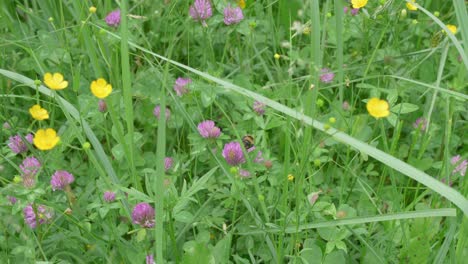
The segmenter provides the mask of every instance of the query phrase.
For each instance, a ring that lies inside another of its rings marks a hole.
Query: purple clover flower
[[[457,156],[452,157],[450,162],[451,162],[452,165],[454,165],[460,161],[461,157],[460,155],[455,155]]]
[[[7,198],[11,204],[12,205],[16,204],[17,200],[17,198],[13,196],[7,196]]]
[[[356,16],[359,12],[359,8],[354,8],[352,9],[351,10],[351,14],[352,16]]]
[[[190,78],[186,78],[178,77],[175,82],[174,87],[173,87],[176,92],[176,94],[180,97],[185,94],[188,93],[188,89],[185,87],[189,84],[193,82],[192,81]]]
[[[452,174],[455,174],[459,172],[461,176],[465,176],[468,164],[468,160],[464,160],[460,162],[461,158],[461,156],[459,155],[455,155],[457,156],[452,157],[450,163],[456,167],[453,169]]]
[[[9,138],[9,142],[8,145],[11,150],[16,154],[19,154],[27,151],[28,149],[26,142],[22,139],[22,138],[19,134]],[[30,133],[26,135],[25,138],[29,143],[32,143],[33,137]]]
[[[146,264],[155,264],[154,257],[152,254],[148,254],[146,257]]]
[[[74,178],[72,174],[67,171],[63,170],[58,170],[60,171],[57,171],[52,175],[50,183],[53,191],[59,190],[63,190],[65,187],[74,182]]]
[[[261,151],[259,150],[258,149],[257,154],[254,160],[252,161],[255,163],[260,163],[264,161],[264,159]],[[256,147],[254,146],[249,149],[247,149],[248,154],[249,153],[252,152],[256,150]]]
[[[106,191],[103,195],[103,197],[104,201],[110,203],[114,201],[115,201],[115,196],[116,196],[114,192],[110,191]]]
[[[121,19],[121,13],[119,9],[118,9],[111,12],[106,16],[105,21],[106,22],[108,26],[116,27],[119,26]]]
[[[226,162],[232,166],[236,166],[240,164],[245,162],[244,154],[243,153],[242,148],[239,142],[232,141],[234,142],[227,143],[224,147],[223,151],[222,152],[222,156],[225,158]]]
[[[254,101],[253,106],[254,111],[259,115],[263,115],[265,112],[265,104],[262,103],[258,101]]]
[[[154,116],[158,117],[156,118],[159,119],[160,117],[160,115],[161,109],[159,105],[158,105],[154,108],[153,112]],[[171,114],[170,109],[166,107],[165,113],[166,121],[170,118]]]
[[[41,164],[35,157],[31,156],[25,158],[22,163],[19,167],[20,167],[22,174],[23,177],[27,175],[31,175],[34,176],[38,172],[41,167]]]
[[[100,99],[98,103],[98,110],[101,112],[106,112],[107,110],[107,105],[105,101],[101,99]]]
[[[154,226],[155,224],[155,212],[153,208],[147,203],[142,202],[144,203],[138,203],[134,208],[132,212],[132,217],[133,223],[138,224],[143,227],[146,228],[150,228]]]
[[[242,10],[240,7],[231,7],[229,4],[224,10],[224,23],[227,25],[231,25],[239,23],[244,18]]]
[[[212,8],[211,4],[209,0],[195,0],[193,4],[193,5],[190,6],[189,13],[192,18],[196,21],[200,21],[205,28],[207,25],[205,20],[211,17],[212,15]]]
[[[23,210],[25,223],[26,222],[32,229],[36,228],[37,222],[40,224],[44,224],[48,222],[52,217],[53,215],[51,211],[47,209],[44,205],[38,205],[36,211],[37,209],[38,217],[40,219],[37,220],[35,212],[33,206],[29,203]]]
[[[322,74],[321,73],[320,78],[321,82],[325,83],[329,83],[332,82],[335,76],[335,74],[328,68],[324,68],[321,70]]]
[[[217,138],[219,137],[221,133],[220,128],[216,127],[214,121],[210,120],[207,120],[200,123],[199,123],[197,128],[200,134],[203,138]]]
[[[239,176],[243,178],[249,178],[251,177],[251,173],[247,170],[241,169],[239,169]]]
[[[169,157],[165,157],[164,160],[164,165],[165,171],[168,171],[173,165],[173,158]]]
[[[423,131],[423,132],[426,131],[427,125],[427,120],[423,117],[421,117],[417,119],[416,120],[413,124],[413,127],[418,130]]]

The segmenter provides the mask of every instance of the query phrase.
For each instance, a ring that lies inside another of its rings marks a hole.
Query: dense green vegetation
[[[468,257],[467,142],[468,30],[466,1],[324,0],[245,0],[84,1],[62,0],[8,0],[0,2],[0,197],[0,263],[155,263],[191,263],[461,263]]]

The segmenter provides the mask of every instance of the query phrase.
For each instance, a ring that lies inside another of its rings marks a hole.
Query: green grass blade
[[[441,209],[435,209],[415,211],[391,214],[372,216],[358,217],[342,219],[312,223],[300,225],[298,230],[296,226],[291,226],[286,228],[285,232],[290,233],[301,232],[305,230],[327,227],[341,226],[362,224],[379,222],[399,220],[422,218],[435,217],[456,217],[456,209],[450,208],[443,208]],[[261,234],[265,232],[270,232],[275,233],[283,231],[277,228],[271,228],[264,230],[255,230],[238,234],[240,235],[244,235]]]
[[[338,71],[338,81],[340,85],[339,88],[339,99],[342,104],[344,97],[344,92],[343,81],[344,77],[343,66],[344,62],[343,57],[343,15],[344,14],[342,0],[335,0],[334,4],[335,8],[334,10],[335,14],[336,32],[336,39],[337,45],[336,56]]]
[[[134,119],[132,97],[131,79],[130,72],[129,54],[128,45],[128,19],[127,14],[128,10],[128,0],[123,0],[121,6],[121,23],[120,27],[121,41],[121,50],[122,82],[123,98],[125,113],[125,117],[127,125],[127,132],[129,136],[128,148],[129,152],[128,158],[132,174],[133,183],[136,189],[142,190],[139,179],[138,180],[134,161]]]
[[[453,0],[453,3],[458,23],[458,28],[461,32],[461,34],[463,41],[464,50],[466,55],[468,56],[468,26],[467,28],[468,22],[468,15],[467,10],[466,1],[462,0]]]

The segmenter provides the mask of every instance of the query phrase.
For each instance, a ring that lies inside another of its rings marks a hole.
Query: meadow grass
[[[407,1],[419,9],[411,12],[404,1],[371,1],[353,16],[350,3],[340,0],[246,1],[242,21],[228,26],[223,21],[223,10],[229,3],[234,7],[244,1],[211,1],[213,14],[204,22],[195,20],[189,13],[193,1],[10,1],[0,2],[0,92],[1,104],[0,193],[1,230],[0,263],[153,263],[149,256],[159,263],[462,263],[468,255],[468,184],[465,177],[467,153],[465,144],[468,56],[466,22],[468,18],[464,1]],[[47,151],[37,144],[39,129],[54,128],[60,137],[59,144]],[[112,85],[112,93],[100,102],[90,90],[91,82],[102,77]],[[382,119],[365,109],[371,98],[381,98],[390,104],[390,112]],[[44,76],[48,73],[60,72],[69,83],[65,90],[52,90]],[[54,172],[65,169],[74,175],[74,182],[59,187],[53,183]],[[199,123],[212,119],[222,134],[204,139]],[[36,103],[49,111],[48,120],[35,120],[28,111]],[[42,164],[36,173],[25,173],[25,157],[34,157]],[[181,96],[174,87],[177,77],[192,79]],[[121,10],[118,26],[103,19],[115,9]],[[17,154],[10,143],[16,134],[26,149]],[[244,135],[254,136],[255,150],[242,146]],[[243,147],[236,152],[227,150],[228,142],[236,142]],[[139,209],[142,202],[154,208],[155,216],[145,218],[151,209]],[[223,155],[224,151],[245,158],[233,165],[232,156]],[[28,132],[34,134],[34,143],[25,143]],[[331,81],[325,81],[327,70],[334,73]],[[114,200],[103,194],[107,191],[115,194]],[[450,25],[459,25],[454,35]],[[254,102],[263,105],[259,111]],[[26,184],[33,177],[33,186]]]

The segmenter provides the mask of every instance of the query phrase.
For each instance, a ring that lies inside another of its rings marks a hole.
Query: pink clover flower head
[[[206,120],[200,123],[199,123],[197,128],[200,135],[204,138],[217,138],[219,137],[221,133],[220,128],[216,127],[214,121],[210,120]]]
[[[346,13],[349,11],[349,8],[346,6],[343,7],[343,12]]]
[[[116,196],[114,192],[110,191],[106,191],[105,193],[104,191],[103,198],[105,202],[110,203],[114,201],[115,201],[115,196]]]
[[[176,94],[180,97],[185,94],[188,93],[188,89],[185,87],[189,84],[193,82],[192,81],[190,78],[186,78],[178,77],[175,82],[174,87],[173,87],[176,92]]]
[[[259,115],[263,115],[265,112],[265,104],[262,103],[258,101],[254,101],[253,106],[254,111]]]
[[[195,0],[193,4],[190,6],[189,13],[192,18],[196,21],[200,21],[201,22],[203,26],[207,26],[206,22],[204,21],[206,20],[212,16],[212,8],[211,4],[209,0]]]
[[[255,163],[260,163],[264,161],[264,159],[262,155],[262,153],[259,149],[257,152],[257,154],[254,160],[252,161]],[[247,149],[248,154],[249,153],[257,149],[256,148],[255,146],[254,146],[249,149]]]
[[[160,119],[160,115],[161,109],[159,105],[158,105],[154,108],[153,112],[154,116],[155,116],[159,119]],[[166,121],[170,118],[171,114],[171,111],[166,106],[165,113]]]
[[[155,264],[154,257],[152,254],[150,254],[146,256],[146,264]]]
[[[143,203],[139,203],[133,208],[132,215],[132,219],[134,224],[138,224],[143,227],[146,228],[152,228],[155,224],[155,212],[153,208],[147,203],[141,202]]]
[[[47,209],[44,205],[38,205],[36,209],[38,214],[38,216],[36,219],[36,215],[33,206],[30,204],[23,209],[24,217],[25,222],[32,228],[36,228],[37,224],[37,222],[40,224],[44,224],[50,221],[51,220],[53,215],[51,211]]]
[[[451,162],[452,165],[454,165],[458,163],[460,161],[461,157],[460,155],[455,155],[457,156],[452,157],[450,162]]]
[[[106,22],[108,26],[112,26],[115,27],[119,26],[121,19],[121,13],[119,9],[118,9],[111,12],[106,16],[105,21]]]
[[[321,82],[325,83],[329,83],[332,82],[335,76],[335,75],[331,70],[327,68],[324,68],[321,70],[322,74],[321,73],[320,78]]]
[[[231,25],[239,23],[244,18],[242,10],[240,7],[231,7],[229,4],[224,10],[224,23],[227,25]]]
[[[101,99],[100,99],[98,103],[98,108],[99,112],[106,112],[107,110],[107,105],[105,101]]]
[[[359,8],[354,8],[352,9],[351,10],[351,14],[352,16],[356,16],[359,12]]]
[[[11,204],[12,205],[16,204],[17,200],[17,198],[13,196],[7,196],[7,198]]]
[[[40,168],[41,168],[41,164],[35,157],[31,156],[25,158],[20,166],[19,166],[21,170],[23,178],[24,177],[28,175],[32,176],[36,175]]]
[[[247,170],[241,169],[239,169],[239,176],[243,178],[249,178],[251,177],[251,173]]]
[[[63,170],[58,170],[60,171],[57,171],[52,175],[50,183],[53,191],[59,190],[63,190],[65,187],[74,182],[74,178],[72,174],[67,171]]]
[[[239,142],[232,141],[234,142],[226,143],[222,152],[222,156],[225,158],[226,162],[232,166],[236,166],[240,164],[245,162],[244,154],[243,153],[242,148]]]
[[[9,141],[8,146],[15,154],[19,154],[27,151],[28,149],[26,142],[22,139],[22,138],[19,134],[9,138]],[[25,139],[30,143],[32,143],[33,136],[31,135],[33,134],[29,134],[25,136]]]
[[[421,117],[417,119],[416,120],[413,124],[413,127],[418,130],[425,131],[426,131],[427,125],[427,120],[423,117]]]
[[[164,160],[164,165],[165,171],[168,171],[173,165],[173,158],[169,157],[165,157]]]
[[[461,176],[465,176],[468,164],[468,160],[464,160],[458,164],[454,169],[452,172],[452,174],[460,173]]]

